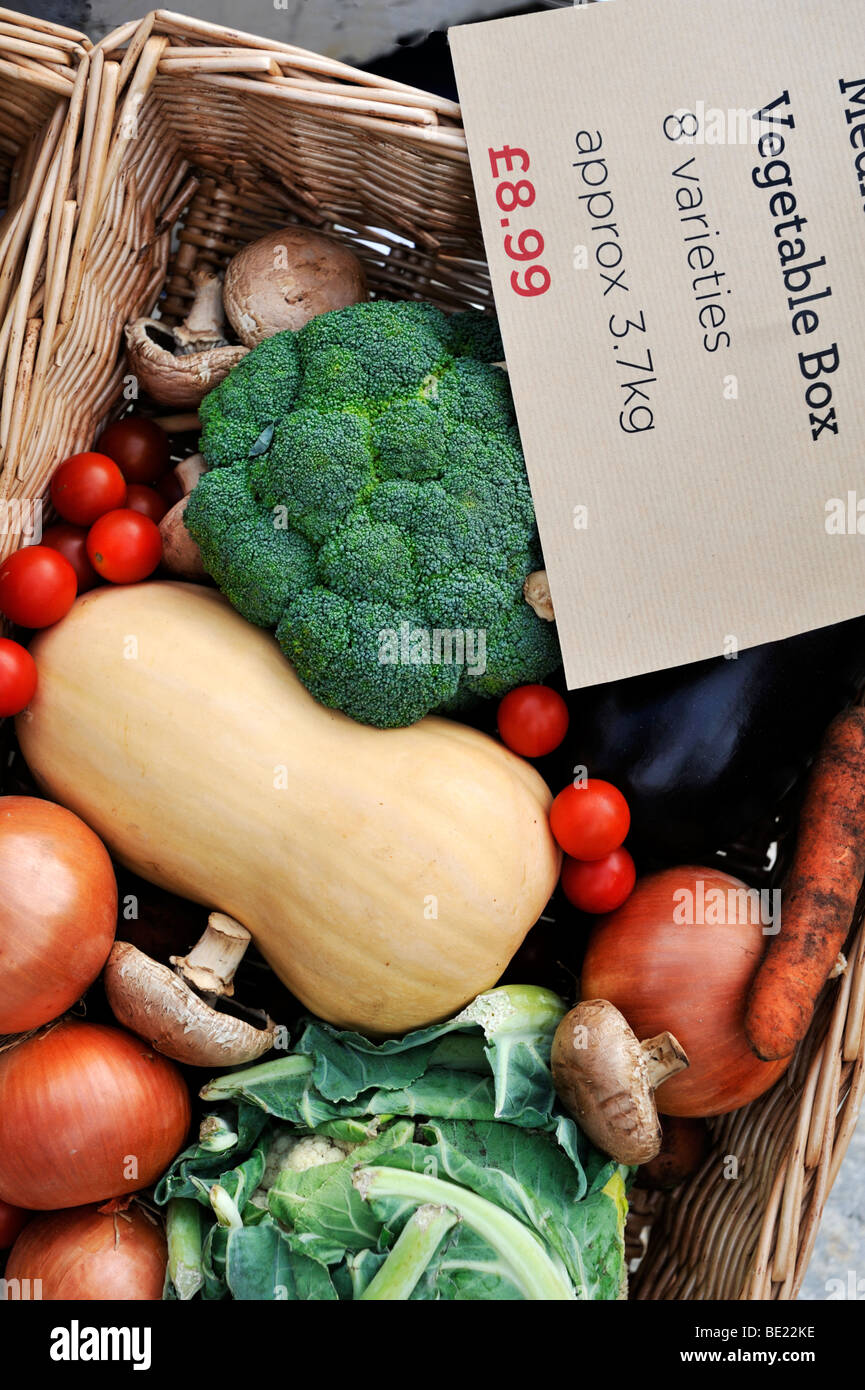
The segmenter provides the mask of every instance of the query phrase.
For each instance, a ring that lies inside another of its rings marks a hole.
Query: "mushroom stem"
[[[688,1067],[689,1061],[686,1054],[676,1038],[669,1032],[663,1032],[649,1039],[643,1040],[640,1045],[646,1061],[648,1079],[653,1090],[657,1089],[665,1080]]]
[[[225,319],[222,296],[222,281],[218,275],[204,271],[194,271],[191,278],[195,289],[193,302],[185,321],[173,331],[174,338],[180,348],[185,352],[199,351],[207,347],[225,343]]]
[[[167,434],[196,433],[201,430],[201,420],[196,410],[163,416],[153,416],[154,423],[158,424]]]
[[[209,915],[207,929],[186,957],[171,956],[170,961],[176,972],[203,997],[210,1002],[217,998],[234,995],[233,978],[251,940],[250,932],[234,919],[223,913],[215,912]]]

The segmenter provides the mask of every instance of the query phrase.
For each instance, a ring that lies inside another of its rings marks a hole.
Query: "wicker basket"
[[[66,203],[73,165],[80,111],[86,90],[91,44],[85,35],[0,8],[0,208],[7,208],[0,224],[0,449],[13,468],[4,467],[0,484],[0,499],[22,496],[23,477],[17,476],[21,434],[34,373],[40,383],[44,380],[58,316],[56,301],[63,288],[62,245],[72,232],[73,206]],[[2,554],[18,543],[14,528],[6,526],[0,540]]]
[[[89,445],[102,421],[122,403],[124,364],[121,347],[124,322],[155,307],[170,324],[184,317],[192,296],[191,273],[199,267],[222,268],[238,248],[290,220],[300,220],[349,242],[366,263],[372,288],[391,297],[427,298],[447,308],[492,302],[459,112],[452,103],[284,45],[162,11],[119,29],[94,48],[78,36],[0,11],[0,160],[10,191],[10,211],[0,226],[0,366],[4,370],[0,434],[3,497],[36,498],[61,457]],[[629,1230],[635,1255],[632,1294],[642,1299],[792,1299],[799,1291],[825,1201],[855,1126],[865,1084],[865,938],[859,913],[851,939],[847,974],[827,987],[817,1018],[786,1077],[759,1101],[711,1124],[712,1151],[698,1176],[667,1198],[636,1193]],[[26,48],[35,29],[46,35],[43,54]]]

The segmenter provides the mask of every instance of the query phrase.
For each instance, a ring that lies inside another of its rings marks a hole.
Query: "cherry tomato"
[[[5,1250],[11,1248],[20,1232],[35,1213],[28,1210],[13,1206],[0,1199],[0,1250]]]
[[[46,627],[60,620],[70,609],[77,593],[76,573],[69,561],[56,550],[44,545],[23,548],[9,556],[0,567],[0,609],[12,623],[31,629]]]
[[[630,812],[625,798],[618,789],[606,781],[590,778],[580,785],[569,784],[555,799],[550,810],[550,822],[553,835],[563,850],[574,859],[599,860],[620,846],[626,837],[630,824]]]
[[[519,687],[511,691],[501,700],[498,710],[498,729],[502,740],[508,748],[526,758],[538,758],[552,752],[562,743],[568,728],[569,716],[566,702],[557,692],[541,684],[533,684]]]
[[[42,536],[42,544],[57,551],[69,561],[76,573],[79,595],[96,586],[100,581],[88,558],[86,549],[87,529],[63,522],[47,527]]]
[[[128,483],[149,485],[157,481],[169,469],[171,462],[169,439],[161,427],[151,420],[141,417],[129,416],[108,426],[98,440],[99,449],[116,462]]]
[[[158,526],[149,518],[129,508],[111,512],[99,519],[90,530],[87,540],[87,553],[96,571],[104,578],[114,583],[125,584],[138,582],[149,576],[159,564],[162,554],[162,541]]]
[[[35,693],[37,682],[37,669],[33,658],[25,648],[10,639],[0,638],[0,717],[16,715],[26,708]]]
[[[117,464],[102,453],[86,452],[67,458],[56,470],[51,481],[50,494],[55,509],[65,520],[80,526],[89,526],[105,513],[123,506],[126,498],[126,482]]]
[[[614,911],[624,903],[633,890],[636,879],[635,865],[630,853],[621,846],[599,860],[584,861],[566,857],[563,864],[561,879],[562,890],[570,903],[581,911],[589,913],[605,913]]]
[[[148,517],[157,524],[164,516],[168,510],[168,505],[164,498],[153,488],[139,484],[129,484],[127,490],[126,507]]]

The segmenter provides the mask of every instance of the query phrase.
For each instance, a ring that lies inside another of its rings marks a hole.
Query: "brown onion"
[[[689,1055],[690,1067],[664,1082],[655,1093],[660,1114],[683,1116],[710,1116],[738,1109],[766,1091],[785,1070],[790,1058],[765,1064],[752,1053],[744,1033],[745,999],[768,939],[759,921],[751,921],[739,898],[735,908],[729,892],[745,888],[740,881],[715,869],[687,866],[662,871],[641,880],[627,903],[600,921],[592,933],[581,973],[582,999],[606,998],[622,1012],[636,1035],[643,1039],[669,1029]],[[712,893],[718,890],[724,899],[724,914],[735,920],[713,924]],[[706,919],[689,923],[676,920],[687,914],[688,894],[693,908],[691,916]]]
[[[117,888],[109,855],[98,837],[73,813],[51,802],[32,797],[8,796],[0,800],[0,1033],[12,1034],[36,1028],[60,1015],[81,997],[99,974],[111,947],[116,928]]]
[[[41,1211],[76,1206],[134,1192],[155,1182],[183,1145],[191,1119],[188,1090],[177,1067],[138,1038],[117,1028],[68,1020],[0,1054],[0,1198],[15,1205]]]
[[[138,1300],[161,1300],[167,1261],[167,1247],[163,1229],[134,1204],[125,1211],[104,1214],[90,1207],[51,1212],[33,1219],[18,1238],[8,1259],[5,1279],[30,1280],[31,1293],[38,1279],[38,1296],[45,1301]]]
[[[636,1178],[637,1186],[651,1190],[670,1191],[697,1172],[702,1165],[709,1148],[708,1130],[704,1120],[666,1115],[663,1120],[661,1148],[654,1158],[639,1168]]]

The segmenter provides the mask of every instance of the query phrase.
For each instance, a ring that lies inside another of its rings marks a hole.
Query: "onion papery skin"
[[[90,1206],[47,1213],[34,1219],[18,1238],[8,1260],[5,1277],[31,1281],[40,1280],[39,1296],[45,1301],[156,1301],[162,1298],[167,1260],[166,1240],[161,1226],[148,1218],[134,1203],[125,1212],[103,1213]]]
[[[32,797],[10,796],[0,798],[0,1034],[16,1034],[37,1028],[60,1016],[84,994],[99,974],[111,948],[116,929],[117,887],[110,856],[98,836],[75,814],[51,802]]]
[[[42,1211],[77,1206],[139,1191],[156,1180],[183,1146],[191,1120],[188,1089],[177,1066],[140,1039],[120,1029],[72,1020],[66,1020],[0,1054],[0,1198],[15,1205]]]
[[[621,908],[600,920],[591,935],[581,973],[581,998],[606,998],[622,1012],[641,1041],[669,1029],[679,1041],[689,1057],[689,1068],[663,1082],[655,1093],[660,1114],[689,1117],[720,1115],[742,1107],[765,1092],[788,1068],[790,1057],[768,1063],[757,1059],[744,1033],[745,1002],[768,939],[759,921],[751,922],[742,911],[726,914],[743,918],[715,925],[711,921],[677,922],[688,904],[683,894],[691,893],[697,918],[710,916],[707,894],[720,888],[729,902],[729,891],[746,887],[740,881],[716,869],[686,866],[646,876]]]

